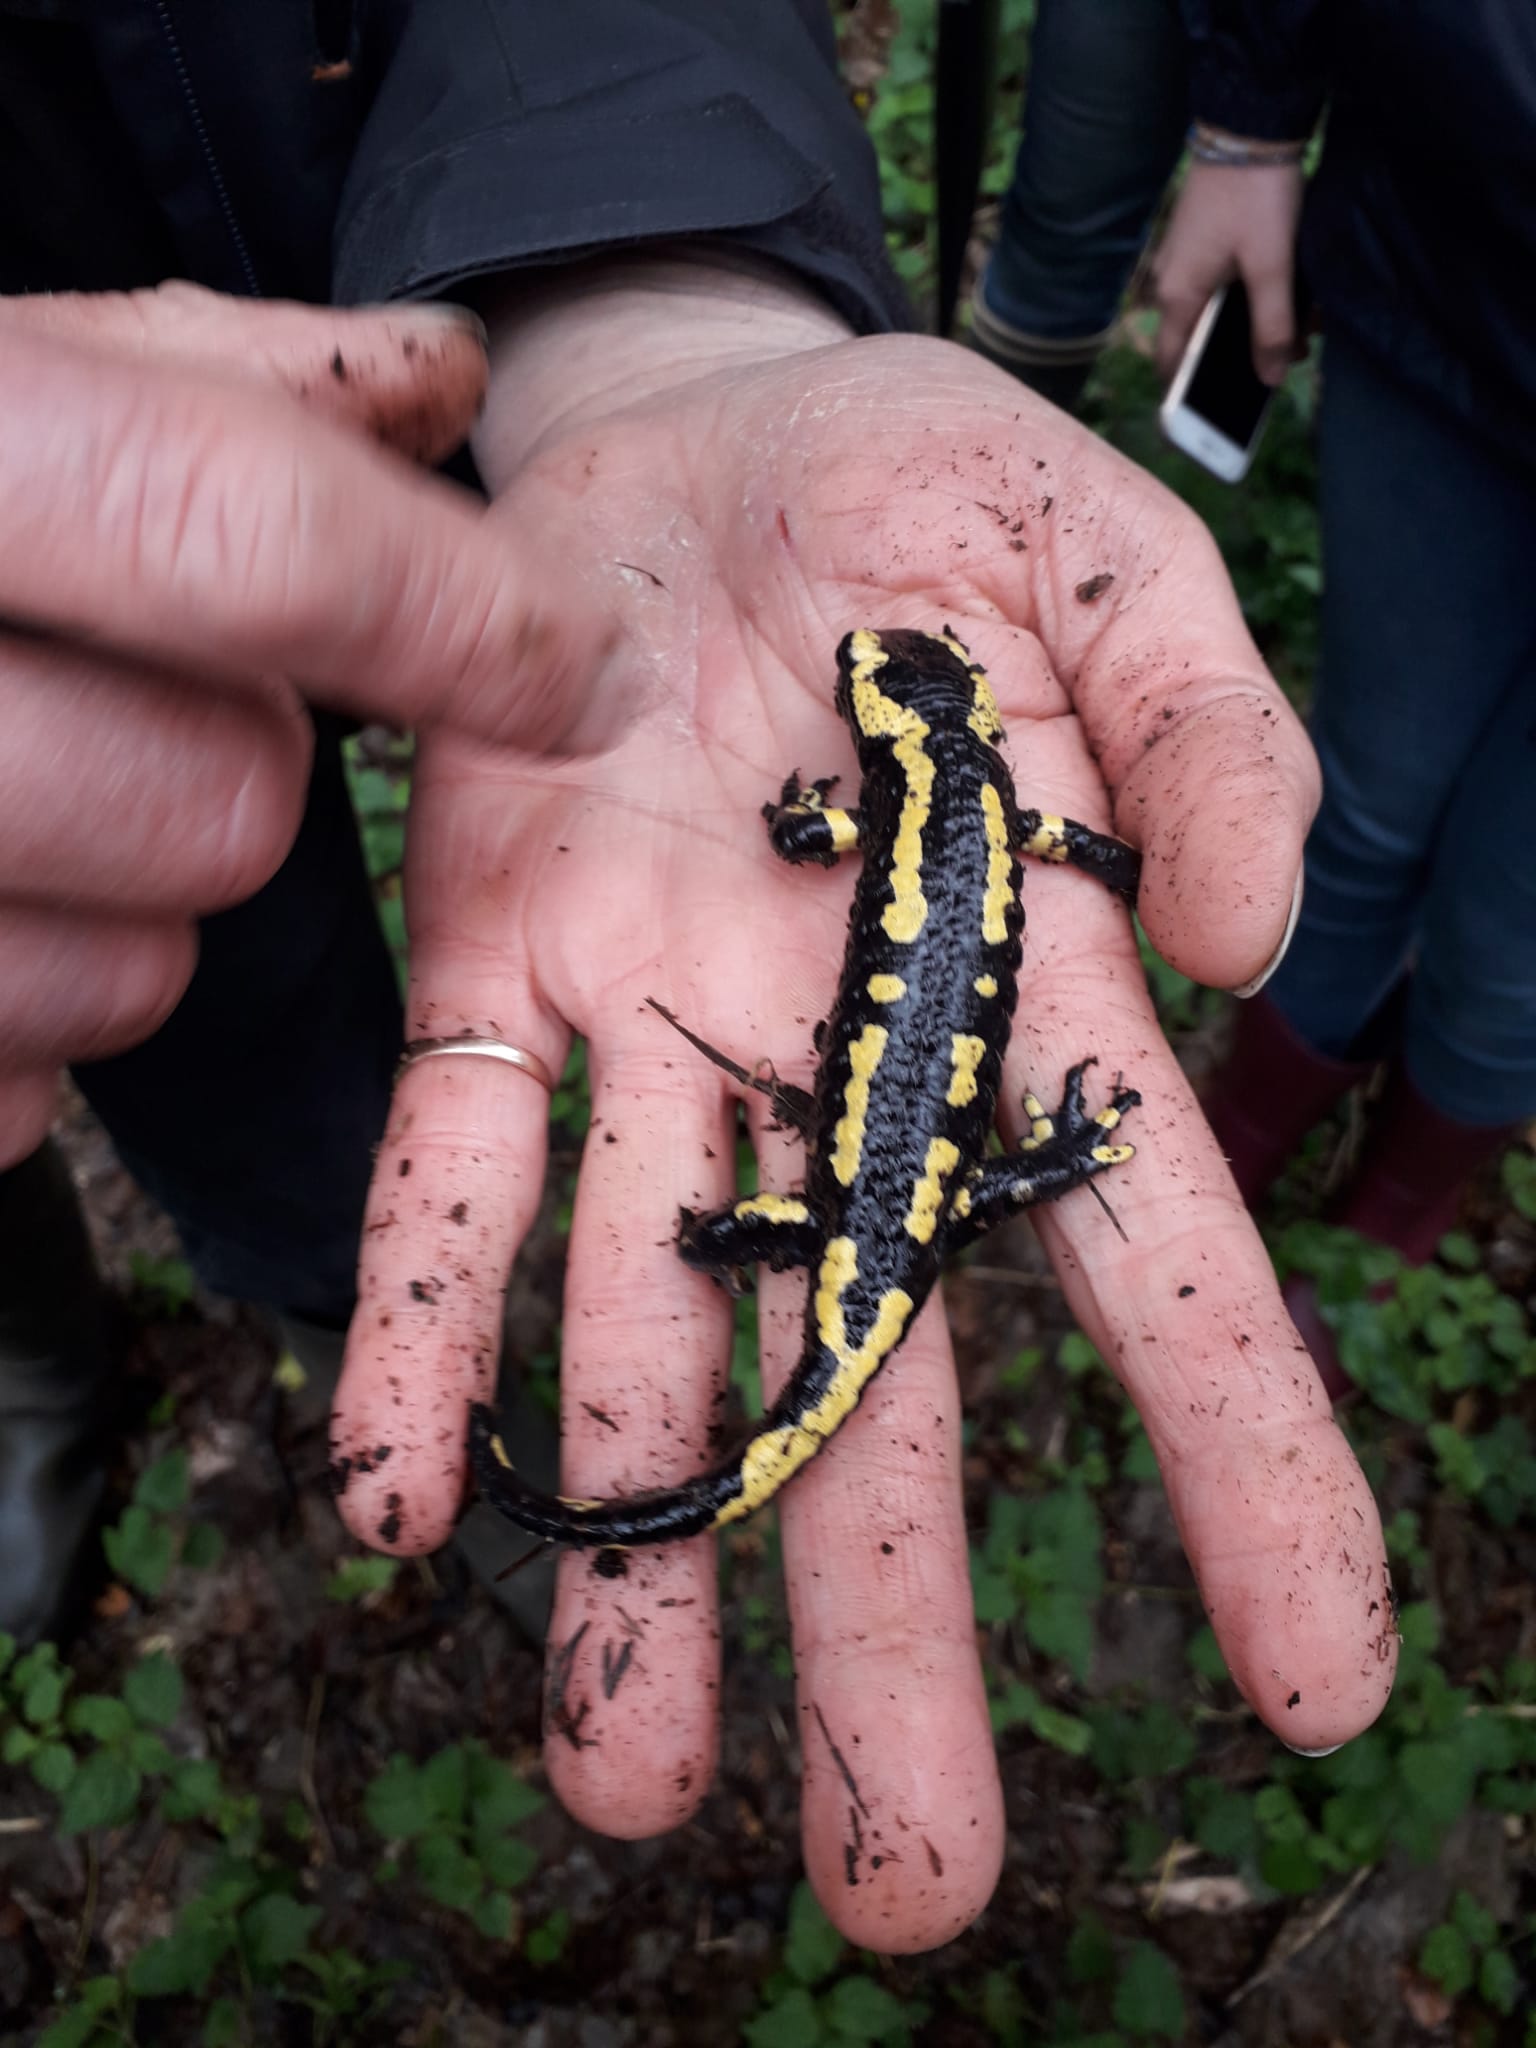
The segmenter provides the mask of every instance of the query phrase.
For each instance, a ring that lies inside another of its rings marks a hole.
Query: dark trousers
[[[1324,799],[1306,848],[1306,896],[1292,948],[1267,992],[1301,1037],[1322,1052],[1343,1056],[1411,968],[1401,1034],[1405,1066],[1420,1092],[1443,1114],[1471,1125],[1503,1125],[1536,1114],[1536,473],[1403,384],[1344,338],[1331,335],[1325,348],[1321,418],[1321,504],[1325,583],[1322,659],[1311,728],[1324,773]]]
[[[1048,342],[1098,342],[1114,320],[1182,148],[1188,121],[1186,46],[1176,0],[1040,0],[1030,46],[1021,138],[984,289],[987,306],[1025,336]]]
[[[352,1311],[359,1234],[374,1147],[382,1133],[401,1036],[401,1011],[393,968],[377,922],[341,763],[339,723],[320,717],[309,802],[297,841],[278,875],[251,901],[202,923],[199,965],[183,1001],[155,1037],[123,1055],[77,1067],[73,1077],[110,1134],[126,1169],[170,1214],[201,1280],[214,1291],[340,1326]]]

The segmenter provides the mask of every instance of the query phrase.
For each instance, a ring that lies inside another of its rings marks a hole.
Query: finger
[[[1244,265],[1244,280],[1249,298],[1252,356],[1255,372],[1263,382],[1274,387],[1283,383],[1295,356],[1296,341],[1293,284],[1290,266]]]
[[[0,298],[0,321],[48,342],[78,343],[130,363],[172,365],[210,377],[222,376],[276,384],[315,412],[374,434],[414,461],[439,462],[465,440],[484,398],[487,370],[482,322],[465,308],[435,304],[356,310],[235,299],[180,281],[129,293],[68,293]]]
[[[1136,1156],[1104,1185],[1130,1243],[1123,1245],[1100,1210],[1081,1192],[1040,1215],[1038,1225],[1075,1313],[1129,1392],[1146,1425],[1202,1595],[1235,1681],[1264,1720],[1294,1747],[1317,1748],[1345,1740],[1373,1721],[1389,1693],[1397,1646],[1383,1592],[1385,1556],[1376,1509],[1314,1368],[1281,1306],[1271,1266],[1191,1093],[1157,1026],[1125,932],[1110,932],[1114,912],[1083,877],[1060,874],[1030,892],[1029,945],[1019,1015],[1005,1079],[1005,1128],[1013,1139],[1026,1085],[1052,1104],[1067,1066],[1093,1054],[1107,1086],[1118,1073],[1144,1097],[1124,1127]],[[1063,796],[1086,799],[1085,764],[1078,788],[1063,774]]]
[[[181,998],[196,962],[196,932],[189,923],[106,916],[0,901],[0,1068],[7,1073],[60,1066],[121,1051],[153,1034]]]
[[[397,1554],[430,1552],[448,1540],[464,1501],[468,1405],[493,1398],[501,1339],[503,1298],[513,1259],[538,1209],[546,1162],[548,1095],[533,1077],[505,1064],[474,1056],[431,1058],[404,1069],[397,1083],[366,1206],[359,1266],[358,1298],[331,1420],[333,1479],[342,1518],[362,1541]],[[564,1055],[563,1036],[555,1022],[520,1004],[517,1042],[558,1074]],[[432,1007],[425,1029],[431,1035],[503,1035],[497,1021]],[[411,1016],[421,1018],[422,999],[413,993]]]
[[[1154,296],[1159,315],[1154,344],[1154,359],[1159,382],[1165,388],[1170,384],[1182,360],[1197,322],[1210,292],[1179,288],[1156,280],[1154,284]]]
[[[0,322],[0,386],[8,396],[8,431],[0,445],[0,612],[205,674],[288,674],[318,701],[406,726],[430,717],[526,748],[590,744],[585,685],[609,637],[606,622],[571,568],[542,556],[536,530],[489,522],[466,495],[303,411],[287,396],[63,344]]]
[[[653,1013],[643,1010],[614,1046],[593,1046],[593,1116],[573,1219],[563,1332],[562,1383],[563,1487],[576,1497],[603,1498],[669,1485],[697,1474],[720,1458],[730,1311],[724,1292],[680,1263],[675,1246],[678,1207],[707,1208],[729,1199],[734,1183],[733,1117],[713,1071],[693,1059]],[[546,1688],[546,1762],[553,1788],[571,1814],[602,1833],[635,1840],[678,1826],[696,1809],[713,1779],[718,1739],[719,1645],[715,1544],[703,1539],[629,1552],[623,1578],[603,1579],[584,1554],[562,1558],[551,1629]]]
[[[1302,848],[1321,790],[1311,742],[1253,645],[1215,544],[1199,520],[1144,472],[1095,446],[1096,493],[1107,512],[1054,539],[1036,588],[1038,628],[1114,804],[1103,824],[1143,851],[1138,913],[1155,947],[1179,970],[1205,985],[1243,989],[1269,970],[1287,938],[1300,888]],[[980,656],[999,643],[1001,662],[1016,658],[1002,642],[1006,629],[967,620],[965,633]],[[1035,786],[1038,758],[1018,761],[1029,782],[1028,801],[1046,807]],[[1095,775],[1084,800],[1096,805],[1100,779]]]
[[[191,690],[181,680],[45,639],[0,635],[0,708],[7,740],[0,754],[0,871],[13,898],[123,909],[140,915],[206,913],[246,899],[270,878],[292,845],[304,808],[313,737],[310,719],[293,693],[280,685]]]
[[[47,1136],[57,1111],[59,1074],[53,1069],[0,1074],[0,1172],[30,1156]]]
[[[1002,1795],[975,1637],[961,1482],[959,1396],[941,1306],[935,1301],[832,1442],[780,1498],[803,1764],[802,1824],[807,1872],[828,1915],[850,1940],[886,1953],[917,1952],[950,1940],[974,1920],[996,1888],[1005,1836]],[[804,1338],[804,1278],[765,1275],[761,1304],[765,1391],[771,1399],[796,1361]]]
[[[1120,1377],[1145,1423],[1202,1597],[1235,1684],[1268,1726],[1293,1748],[1337,1746],[1374,1722],[1390,1694],[1398,1645],[1379,1517],[1367,1483],[1335,1421],[1319,1375],[1278,1299],[1274,1276],[1190,1092],[1149,1031],[1143,1045],[1124,1039],[1128,1068],[1153,1107],[1135,1114],[1136,1158],[1114,1185],[1111,1197],[1135,1250],[1129,1259],[1107,1241],[1107,1225],[1080,1202],[1042,1219],[1040,1228],[1079,1320]]]

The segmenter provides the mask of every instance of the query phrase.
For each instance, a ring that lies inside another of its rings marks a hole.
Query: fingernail
[[[475,336],[483,348],[489,348],[489,334],[484,320],[471,308],[450,301],[418,301],[402,300],[370,303],[348,309],[358,313],[384,314],[438,322]]]
[[[1248,982],[1233,989],[1231,993],[1241,999],[1250,999],[1258,994],[1270,980],[1283,962],[1296,930],[1304,892],[1304,870],[1298,872],[1295,882],[1286,926],[1277,948],[1259,974]]]
[[[489,349],[489,333],[486,323],[476,311],[455,302],[432,301],[428,302],[412,302],[410,311],[439,319],[448,324],[473,334],[484,348]]]
[[[1284,1746],[1294,1754],[1305,1759],[1314,1760],[1325,1758],[1335,1753],[1343,1747],[1343,1743],[1336,1744],[1320,1748],[1308,1749],[1285,1743]]]

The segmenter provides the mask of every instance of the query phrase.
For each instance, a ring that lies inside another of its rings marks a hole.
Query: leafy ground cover
[[[1402,1676],[1379,1727],[1321,1763],[1283,1751],[1236,1698],[1200,1609],[1140,1427],[1068,1315],[1025,1227],[989,1243],[956,1271],[947,1292],[968,1416],[965,1469],[976,1609],[1012,1824],[999,1894],[977,1927],[935,1957],[891,1962],[853,1951],[832,1931],[800,1878],[789,1655],[771,1517],[723,1546],[726,1736],[720,1776],[694,1825],[658,1843],[617,1845],[589,1836],[543,1793],[539,1760],[540,1652],[451,1552],[409,1566],[355,1553],[325,1498],[323,1399],[250,1317],[200,1296],[163,1222],[128,1184],[82,1113],[67,1134],[102,1256],[137,1311],[133,1379],[145,1421],[124,1456],[105,1595],[69,1652],[0,1648],[0,2043],[93,2048],[115,2043],[463,2044],[463,2048],[791,2048],[908,2041],[929,2048],[1126,2048],[1143,2041],[1268,2048],[1535,2042],[1536,1816],[1536,1155],[1517,1146],[1484,1181],[1437,1264],[1413,1273],[1314,1220],[1357,1135],[1352,1115],[1318,1132],[1266,1218],[1278,1263],[1314,1272],[1366,1398],[1347,1422],[1383,1505],[1401,1610]],[[1310,371],[1293,379],[1250,487],[1224,492],[1156,443],[1151,375],[1132,323],[1094,381],[1094,422],[1192,498],[1216,529],[1265,652],[1301,698],[1312,666],[1319,562],[1311,500]],[[927,68],[935,0],[862,0],[843,17],[849,68],[881,150],[894,253],[919,297],[930,278]],[[564,1233],[587,1113],[579,1054],[555,1100],[550,1190],[514,1283],[519,1364],[546,1397],[554,1390]],[[386,920],[398,938],[398,862],[408,751],[365,734],[353,778]],[[1149,961],[1167,1027],[1191,1067],[1209,1062],[1225,1028],[1225,1005]],[[1016,86],[1028,0],[1008,0],[1004,71]],[[988,186],[1004,176],[1012,103],[1003,93]],[[752,1327],[743,1313],[736,1378],[750,1401]]]

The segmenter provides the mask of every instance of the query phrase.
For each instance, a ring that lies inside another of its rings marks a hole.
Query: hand
[[[1163,953],[1200,979],[1231,987],[1256,975],[1282,939],[1318,781],[1309,746],[1248,640],[1211,541],[1178,501],[1089,434],[959,348],[907,338],[847,342],[825,315],[738,305],[666,274],[652,293],[620,266],[608,289],[535,303],[508,337],[480,452],[507,519],[538,518],[628,609],[622,664],[637,715],[617,749],[586,763],[541,766],[444,731],[423,740],[407,853],[411,1036],[490,1031],[559,1068],[573,1028],[586,1036],[594,1107],[570,1241],[563,1334],[564,1490],[587,1497],[673,1483],[710,1461],[729,1345],[728,1304],[673,1251],[677,1207],[716,1204],[734,1191],[733,1091],[644,1005],[650,995],[746,1065],[766,1055],[802,1083],[839,968],[851,877],[777,864],[756,813],[787,771],[852,774],[851,747],[831,705],[833,647],[847,627],[954,624],[995,679],[1023,801],[1117,830],[1145,849],[1142,913]],[[1025,1087],[1050,1095],[1086,1051],[1142,1089],[1133,1160],[1114,1180],[1127,1246],[1086,1194],[1042,1214],[1040,1228],[1075,1313],[1140,1406],[1228,1665],[1257,1711],[1293,1745],[1336,1744],[1370,1723],[1388,1694],[1396,1644],[1382,1604],[1383,1550],[1374,1504],[1279,1300],[1270,1264],[1153,1016],[1126,913],[1086,878],[1031,868],[1021,1003],[1004,1081],[1004,1135],[1016,1138]],[[807,1867],[824,1905],[851,1939],[890,1951],[951,1938],[987,1901],[1000,1863],[1004,1815],[975,1644],[960,1485],[959,1408],[944,1319],[934,1304],[828,1450],[779,1498],[798,1681]],[[403,1074],[377,1169],[333,1445],[355,1463],[340,1510],[363,1541],[410,1553],[443,1543],[461,1507],[466,1403],[493,1388],[504,1277],[541,1194],[547,1101],[526,1075],[470,1059],[425,1062]],[[602,1580],[582,1555],[563,1559],[550,1645],[569,1667],[546,1758],[558,1794],[590,1826],[631,1838],[680,1825],[703,1798],[715,1763],[718,1644],[713,1546],[697,1542],[634,1553],[625,1581]],[[796,1356],[805,1277],[790,1274],[762,1282],[763,1368],[770,1396]],[[799,1160],[749,1101],[764,1188],[792,1186]],[[850,1800],[842,1763],[859,1782],[857,1887],[846,1882]],[[623,1688],[605,1698],[601,1654],[635,1642]],[[613,407],[608,378],[652,395]],[[665,389],[668,348],[687,368]]]
[[[1238,275],[1244,281],[1249,299],[1255,372],[1266,385],[1280,385],[1297,353],[1293,282],[1294,248],[1305,180],[1300,165],[1221,165],[1192,163],[1153,262],[1151,296],[1161,315],[1156,344],[1156,365],[1165,384],[1172,378],[1200,313],[1216,288]]]
[[[571,685],[597,649],[592,608],[561,600],[562,580],[531,545],[488,534],[474,502],[400,459],[437,460],[464,439],[485,390],[484,352],[470,321],[450,308],[351,314],[231,302],[188,286],[146,294],[0,300],[0,386],[7,424],[0,450],[0,692],[0,1167],[26,1155],[47,1130],[60,1065],[121,1049],[150,1033],[180,997],[195,961],[195,918],[254,893],[286,855],[304,805],[311,738],[300,696],[403,724],[431,715],[531,745],[585,745],[604,722]]]

